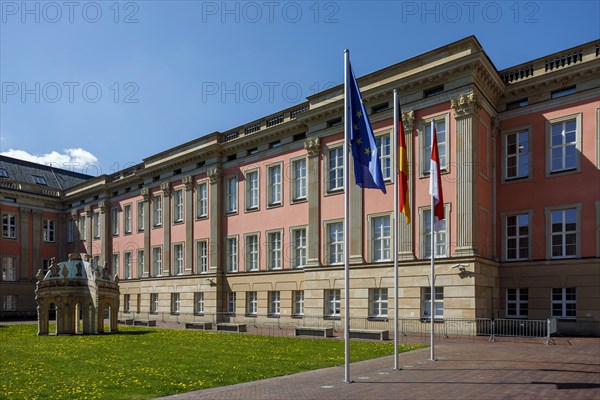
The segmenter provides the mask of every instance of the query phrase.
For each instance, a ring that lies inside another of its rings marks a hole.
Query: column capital
[[[100,211],[103,215],[104,214],[107,212],[109,205],[107,201],[102,201],[100,202],[99,203]]]
[[[149,188],[145,187],[141,189],[141,194],[143,198],[143,201],[148,201],[150,198],[150,192]]]
[[[414,110],[408,110],[410,111],[402,112],[402,121],[404,126],[405,132],[413,133],[412,132],[413,128],[415,119]]]
[[[79,215],[77,211],[78,210],[72,210],[71,213],[71,218],[73,219],[77,219]]]
[[[90,205],[86,205],[84,209],[84,213],[86,217],[90,217],[92,214],[91,210],[91,206]]]
[[[451,99],[451,106],[455,112],[455,118],[459,118],[476,114],[481,106],[478,95],[472,92],[455,99]]]
[[[304,140],[304,147],[307,151],[309,157],[315,157],[319,156],[320,152],[320,138],[318,137],[314,137],[312,138],[308,138]]]
[[[213,184],[217,183],[220,178],[222,175],[222,170],[221,166],[218,165],[211,168],[207,171],[207,174],[210,180],[210,183]]]
[[[161,189],[163,193],[163,196],[166,197],[170,196],[171,190],[169,182],[163,182],[160,186]]]
[[[190,191],[192,189],[193,183],[193,179],[191,175],[189,176],[185,176],[182,180],[186,191]]]

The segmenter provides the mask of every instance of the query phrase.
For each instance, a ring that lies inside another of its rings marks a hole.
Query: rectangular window
[[[44,219],[43,222],[43,241],[46,242],[55,242],[55,222],[54,220]]]
[[[44,276],[48,272],[51,264],[51,259],[42,259],[42,269]]]
[[[93,231],[93,235],[94,239],[96,239],[100,238],[100,213],[98,212],[94,212],[92,216]]]
[[[248,291],[250,292],[246,292],[246,314],[251,315],[256,315],[257,313],[257,292],[255,291]]]
[[[82,241],[85,241],[86,239],[86,217],[85,215],[81,215],[79,221],[80,237],[78,238]]]
[[[292,162],[292,175],[293,187],[292,200],[299,200],[306,199],[307,195],[307,180],[306,159],[301,159]]]
[[[208,214],[208,186],[206,182],[198,183],[197,200],[197,218],[205,218]]]
[[[16,257],[8,256],[2,256],[2,281],[17,281],[17,261]]]
[[[111,212],[112,220],[112,235],[118,235],[119,233],[119,213],[118,208],[112,208]]]
[[[198,273],[204,273],[208,272],[208,244],[207,240],[197,241],[197,251],[196,255],[197,259],[197,264],[196,268]]]
[[[431,210],[429,209],[423,211],[422,215],[423,220],[422,222],[424,227],[423,240],[424,258],[431,258],[432,252],[432,241]],[[435,232],[436,247],[435,256],[438,257],[447,257],[447,236],[446,231],[447,221],[449,217],[448,213],[446,212],[446,218],[440,222],[440,228],[438,232]]]
[[[517,288],[518,289],[506,289],[506,318],[528,318],[528,288],[521,289]]]
[[[324,291],[324,297],[325,295],[324,301],[325,305],[324,314],[325,317],[340,317],[341,303],[341,289],[329,289]]]
[[[576,208],[556,210],[551,212],[551,240],[552,258],[565,258],[576,257],[577,251],[577,212]]]
[[[380,158],[382,173],[385,180],[391,180],[391,150],[390,135],[384,135],[376,138],[376,143]]]
[[[153,197],[152,204],[153,214],[152,212],[153,222],[153,226],[157,227],[162,225],[162,197],[159,195]]]
[[[34,181],[35,184],[43,185],[47,185],[47,182],[45,178],[41,176],[33,175],[32,174]]]
[[[304,291],[293,291],[293,315],[296,316],[300,316],[304,315]]]
[[[279,316],[280,314],[280,291],[270,291],[269,294],[269,315],[272,316]]]
[[[227,262],[228,272],[238,272],[238,248],[237,237],[227,238]]]
[[[171,293],[171,313],[178,314],[179,314],[180,310],[180,293]]]
[[[578,167],[578,152],[577,145],[578,139],[577,118],[557,123],[551,124],[550,153],[551,162],[550,171],[552,173],[573,170]]]
[[[228,314],[235,314],[236,312],[236,292],[228,292],[227,303],[227,310]]]
[[[74,239],[75,223],[73,219],[69,219],[67,222],[67,242],[69,243],[73,243]]]
[[[305,228],[293,230],[293,244],[292,248],[293,256],[293,268],[301,268],[305,266],[307,262],[307,233]]]
[[[525,260],[529,258],[529,214],[519,214],[517,215],[510,215],[506,217],[506,260],[514,261],[519,260]]]
[[[435,287],[434,306],[434,319],[442,319],[443,315],[444,305],[443,306],[444,298],[444,294],[443,287]],[[431,318],[431,287],[426,287],[422,289],[422,318],[427,319]]]
[[[204,305],[205,307],[204,300],[204,293],[202,292],[197,292],[195,293],[194,294],[194,313],[197,314],[202,315],[204,312]]]
[[[137,253],[137,275],[140,279],[143,275],[145,266],[144,259],[144,250],[138,250]]]
[[[235,177],[228,178],[226,181],[227,204],[226,213],[232,213],[237,211],[237,187],[238,183],[237,181],[237,177],[233,176]]]
[[[272,232],[268,234],[269,252],[269,269],[273,270],[282,268],[282,253],[281,232]]]
[[[268,176],[269,180],[268,193],[269,198],[268,205],[280,205],[282,202],[282,183],[281,164],[275,165],[268,168]]]
[[[158,311],[159,306],[158,297],[158,293],[151,293],[150,296],[150,312],[153,313],[157,313]]]
[[[132,253],[130,252],[125,252],[124,255],[124,278],[127,279],[132,279],[133,262],[132,261]]]
[[[391,241],[390,218],[389,216],[383,216],[381,217],[374,217],[372,220],[372,238],[373,262],[391,260]]]
[[[4,214],[3,217],[3,237],[5,238],[16,239],[17,232],[16,225],[16,215],[14,214]]]
[[[328,179],[328,191],[334,191],[343,189],[344,172],[343,157],[343,147],[338,147],[340,148],[333,149],[329,151]]]
[[[145,216],[144,203],[142,202],[138,202],[137,205],[137,228],[138,232],[144,231],[145,227]]]
[[[130,311],[131,295],[129,294],[124,294],[123,309],[123,310],[125,313],[129,313]]]
[[[112,255],[112,272],[113,276],[116,275],[120,275],[119,256],[119,255],[120,254],[116,253]]]
[[[182,275],[184,272],[184,248],[183,244],[175,244],[173,247],[173,263],[175,266],[175,274],[178,275]]]
[[[152,276],[160,276],[162,273],[162,250],[160,247],[156,247],[152,249]]]
[[[440,161],[440,170],[447,170],[447,146],[446,123],[446,118],[435,119],[435,125],[438,142],[438,150]],[[422,156],[423,164],[422,171],[424,175],[428,175],[430,170],[431,149],[432,133],[432,126],[431,121],[425,124],[423,129],[424,131],[422,147]]]
[[[552,288],[552,317],[557,317],[561,319],[576,319],[576,288]]]
[[[10,295],[4,295],[3,298],[3,311],[17,311],[17,297],[16,295],[12,295],[8,294]]]
[[[245,264],[246,271],[257,271],[259,268],[259,254],[258,235],[246,235],[245,254],[246,259]]]
[[[183,190],[177,190],[174,194],[174,215],[173,215],[175,224],[176,223],[183,222],[184,218],[184,195]]]
[[[511,133],[506,135],[505,153],[506,161],[506,165],[505,174],[506,180],[522,178],[529,176],[529,165],[530,161],[529,146],[529,133],[527,129],[523,131]]]
[[[388,316],[388,288],[379,288],[377,289],[369,289],[369,297],[370,301],[369,306],[369,313],[370,317],[379,318],[384,318]]]
[[[259,174],[257,170],[247,173],[246,182],[246,199],[247,203],[246,208],[248,210],[259,209]]]
[[[132,207],[129,203],[129,205],[125,205],[123,210],[124,230],[124,234],[128,234],[132,232]]]
[[[329,264],[339,264],[344,262],[343,253],[344,248],[343,235],[343,222],[333,223],[327,224],[327,259]]]

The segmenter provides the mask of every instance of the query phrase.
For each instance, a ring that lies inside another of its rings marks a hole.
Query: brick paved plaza
[[[429,362],[429,348],[400,355],[400,371],[392,370],[393,360],[392,356],[351,364],[352,384],[342,383],[344,373],[343,366],[330,368],[224,387],[166,397],[170,399],[385,399],[567,399],[600,399],[600,338],[557,338],[554,345],[547,346],[538,342],[520,342],[504,339],[492,343],[482,340],[443,341],[436,345],[437,362]]]

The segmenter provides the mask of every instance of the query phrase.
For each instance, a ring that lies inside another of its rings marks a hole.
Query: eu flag
[[[370,122],[364,105],[361,96],[358,85],[349,61],[348,62],[348,83],[349,87],[348,92],[349,99],[348,103],[350,124],[349,128],[350,138],[349,136],[354,162],[354,170],[357,185],[363,188],[379,188],[386,194],[385,184],[381,168],[379,153]]]

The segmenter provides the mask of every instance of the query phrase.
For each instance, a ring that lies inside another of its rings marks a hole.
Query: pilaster
[[[350,253],[349,262],[351,264],[364,264],[363,245],[363,189],[357,185],[353,183],[354,157],[348,157],[349,163],[348,167],[350,172],[349,188],[344,188],[344,190],[349,190],[349,211],[350,225],[349,236],[350,244],[349,249]]]
[[[143,241],[144,245],[144,269],[142,272],[142,278],[147,278],[150,276],[151,250],[151,233],[152,229],[151,225],[150,196],[150,192],[148,188],[144,188],[140,191],[143,199],[144,225]]]
[[[171,272],[171,266],[172,262],[171,257],[171,190],[169,182],[165,182],[161,184],[161,188],[163,197],[163,233],[164,233],[162,266],[163,268],[162,275],[167,276],[173,275]]]
[[[113,274],[112,268],[114,267],[110,264],[111,259],[112,251],[112,243],[110,227],[110,203],[106,200],[99,202],[100,210],[100,224],[101,246],[102,249],[101,254],[101,262],[103,262],[105,266],[110,265],[110,270]]]
[[[193,180],[192,176],[187,176],[182,179],[185,187],[185,233],[186,237],[185,250],[185,261],[184,274],[187,275],[192,274],[193,268],[193,250],[194,246],[193,227],[194,223],[193,202]]]
[[[308,248],[307,257],[307,266],[321,266],[320,258],[321,250],[319,233],[320,231],[320,195],[321,191],[320,184],[320,168],[319,163],[321,150],[319,137],[314,138],[307,138],[304,142],[304,148],[307,150],[308,158],[307,172],[308,176],[307,188],[308,206],[309,210],[308,215],[308,220],[307,243]]]
[[[470,256],[478,254],[479,248],[477,231],[478,223],[477,195],[476,188],[477,164],[474,154],[477,147],[478,111],[481,106],[477,94],[473,92],[466,95],[462,95],[457,99],[451,99],[451,105],[454,111],[456,126],[457,181],[456,185],[457,191],[457,235],[455,255],[460,256]]]
[[[19,208],[19,222],[20,250],[19,265],[18,280],[29,280],[29,267],[31,264],[31,244],[29,240],[30,228],[31,221],[30,221],[32,210],[29,208]]]
[[[223,212],[222,204],[223,200],[222,195],[222,176],[223,174],[221,166],[217,164],[208,169],[207,173],[210,182],[209,195],[209,208],[210,236],[208,252],[209,262],[209,267],[208,272],[214,274],[216,279],[215,308],[215,312],[222,312],[226,310],[227,305],[226,292],[227,294],[226,282],[222,278],[224,273],[224,269],[222,265],[222,260],[224,249],[222,236]]]
[[[402,122],[404,126],[405,139],[409,171],[408,174],[408,184],[409,202],[411,214],[411,224],[406,224],[404,216],[399,216],[398,227],[399,225],[398,255],[399,260],[415,260],[414,246],[413,248],[415,230],[414,215],[415,205],[414,158],[415,151],[413,143],[413,133],[415,117],[413,109],[402,113]]]
[[[84,214],[86,221],[86,238],[85,236],[86,244],[86,253],[90,255],[93,253],[92,244],[93,229],[92,224],[92,213],[91,208],[89,205],[84,208]]]
[[[37,210],[32,210],[32,245],[31,249],[32,259],[32,267],[31,274],[27,275],[31,279],[33,278],[38,269],[42,268],[40,251],[41,247],[41,243],[42,233],[41,234],[42,223],[41,219],[42,215],[41,211]]]

